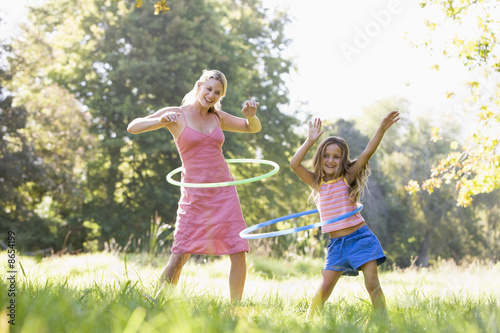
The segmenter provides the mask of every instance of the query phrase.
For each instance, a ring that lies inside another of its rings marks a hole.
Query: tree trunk
[[[418,257],[416,261],[417,266],[422,267],[428,267],[429,265],[429,256],[430,242],[429,231],[427,231],[424,237],[421,248],[419,252]]]

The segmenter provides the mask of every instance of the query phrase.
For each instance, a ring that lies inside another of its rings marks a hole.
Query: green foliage
[[[165,15],[155,16],[151,8],[155,1],[146,1],[141,9],[134,7],[136,1],[82,0],[77,5],[67,0],[51,0],[32,10],[31,24],[25,26],[23,35],[3,52],[9,66],[1,70],[0,127],[0,228],[18,231],[22,251],[46,248],[94,251],[108,245],[112,251],[147,252],[160,255],[170,248],[180,189],[165,182],[166,173],[182,164],[169,131],[161,130],[135,135],[126,132],[127,124],[134,118],[147,115],[162,107],[178,105],[205,68],[217,68],[225,73],[229,81],[228,93],[223,102],[224,111],[240,116],[242,101],[253,97],[260,102],[258,115],[263,125],[262,131],[255,134],[226,133],[224,152],[226,158],[263,158],[277,162],[282,170],[271,178],[237,187],[244,215],[248,225],[313,208],[309,189],[289,168],[289,159],[304,140],[303,125],[294,116],[279,111],[288,101],[288,91],[284,81],[294,63],[283,54],[290,41],[283,34],[289,19],[286,13],[266,10],[258,0],[232,1],[197,0],[168,2],[172,9]],[[362,214],[381,241],[389,260],[381,269],[397,265],[404,268],[414,263],[426,266],[441,258],[452,258],[458,262],[474,257],[493,260],[500,258],[498,219],[497,136],[477,131],[466,154],[453,134],[459,131],[453,124],[443,124],[441,131],[426,119],[411,121],[404,116],[388,133],[370,163],[372,171]],[[307,232],[250,241],[251,252],[276,259],[272,264],[255,262],[255,274],[283,279],[311,270],[290,259],[299,254],[321,261],[328,238],[319,228]],[[395,108],[407,115],[407,102],[395,97],[374,102],[356,121],[338,120],[327,125],[327,134],[344,136],[350,145],[352,157],[359,155],[385,114]],[[481,124],[496,124],[497,86],[471,81],[471,103],[477,106],[482,95],[490,102],[477,108]],[[457,178],[477,189],[488,189],[476,197],[474,207],[455,208]],[[237,180],[268,172],[269,167],[248,164],[230,169]],[[263,233],[318,222],[318,215],[313,215],[266,227]],[[466,58],[470,65],[495,67],[490,49],[482,47],[480,54]],[[445,172],[426,182],[432,165],[440,165]],[[466,6],[458,3],[428,1],[436,6]],[[466,9],[449,12],[457,18],[466,14]],[[411,190],[421,185],[434,194]]]
[[[266,278],[277,280],[287,279],[293,277],[312,277],[318,274],[322,269],[324,265],[324,260],[320,259],[312,259],[300,256],[292,257],[289,259],[283,259],[267,258],[263,260],[259,257],[252,257],[250,259],[250,271],[252,274],[259,275]]]
[[[155,15],[168,13],[167,12],[171,9],[170,8],[167,3],[166,0],[158,0],[154,6],[154,13]],[[144,0],[136,0],[136,2],[135,7],[140,8],[142,7],[143,1]],[[121,1],[119,0],[113,0],[116,1]]]
[[[304,275],[291,276],[286,280],[263,279],[257,274],[249,272],[246,288],[246,295],[240,304],[231,304],[218,288],[204,288],[205,283],[227,289],[226,267],[218,261],[204,265],[188,262],[185,269],[194,275],[195,283],[185,283],[185,277],[177,288],[169,288],[155,302],[147,297],[153,288],[151,277],[160,272],[160,267],[152,267],[141,257],[132,257],[124,263],[123,258],[101,252],[92,255],[51,258],[38,263],[21,256],[25,273],[17,275],[16,296],[16,320],[15,331],[28,332],[247,332],[438,332],[496,332],[500,327],[499,299],[495,292],[498,288],[498,266],[475,264],[467,268],[443,263],[430,270],[412,268],[379,274],[387,297],[390,324],[374,316],[366,294],[358,291],[363,279],[342,277],[320,315],[307,321],[305,317],[309,301],[314,291],[311,286],[319,284],[321,277]],[[7,293],[0,293],[0,306],[5,309],[9,301]],[[7,290],[5,270],[1,270],[0,289]],[[220,278],[207,277],[206,272],[211,272]],[[262,257],[251,261],[260,262],[267,260]]]
[[[494,0],[472,1],[452,1],[428,0],[423,2],[423,8],[436,8],[442,12],[442,17],[436,22],[426,22],[434,33],[445,31],[454,31],[446,36],[444,44],[432,39],[425,42],[429,49],[441,52],[450,58],[459,60],[471,71],[476,72],[478,79],[471,82],[463,82],[470,90],[470,95],[464,102],[464,114],[474,125],[468,134],[466,142],[461,146],[455,143],[450,148],[447,156],[434,164],[429,179],[423,182],[423,187],[431,193],[435,188],[439,188],[443,183],[454,183],[458,191],[457,205],[465,207],[471,205],[473,196],[482,193],[489,193],[500,188],[500,155],[498,151],[500,139],[500,86],[498,82],[498,70],[500,66],[498,55],[500,44],[496,34],[498,30],[498,1]],[[420,190],[416,182],[409,185],[411,191]],[[448,92],[448,97],[455,94]],[[440,139],[434,136],[433,140]]]
[[[159,251],[159,250],[164,244],[167,239],[169,240],[173,239],[174,228],[168,224],[162,224],[157,212],[155,212],[155,215],[150,224],[149,237],[149,246],[148,253],[151,255],[156,255]]]
[[[420,266],[427,266],[439,257],[452,258],[458,262],[470,257],[495,258],[499,255],[498,251],[483,251],[498,235],[490,229],[496,223],[483,216],[485,207],[495,208],[491,201],[492,195],[480,199],[478,203],[481,208],[462,208],[455,205],[455,192],[453,186],[445,185],[435,191],[432,196],[425,192],[417,192],[409,195],[404,186],[412,179],[425,179],[432,164],[445,156],[449,146],[446,139],[457,132],[457,125],[452,123],[444,123],[443,140],[433,142],[428,139],[431,134],[432,127],[428,119],[418,117],[414,122],[404,116],[384,137],[382,142],[370,161],[372,171],[367,192],[362,200],[364,207],[362,214],[370,227],[381,241],[388,259],[382,270],[395,263],[398,267],[407,267],[414,263]],[[363,117],[359,117],[355,123],[341,120],[325,128],[328,135],[338,135],[345,138],[350,147],[352,157],[359,155],[370,138],[360,133],[374,133],[382,118],[390,111],[396,109],[405,115],[408,102],[397,98],[388,98],[379,101],[365,108]]]
[[[55,86],[50,86],[41,91],[33,92],[28,101],[13,92],[11,76],[15,69],[0,70],[1,79],[0,120],[2,125],[0,129],[0,226],[2,230],[12,230],[23,239],[23,244],[31,244],[31,250],[60,246],[59,240],[71,229],[68,225],[71,221],[69,212],[76,208],[81,200],[77,185],[80,173],[75,171],[82,167],[81,159],[83,154],[73,154],[85,144],[85,124],[80,129],[82,118],[78,114],[69,116],[75,106],[74,100]],[[59,105],[52,104],[51,99],[57,100]],[[12,56],[11,51],[5,54],[8,57]],[[2,58],[5,51],[2,47]],[[59,145],[63,141],[66,145]]]
[[[123,246],[131,234],[135,235],[135,244],[146,244],[151,215],[157,210],[166,225],[174,226],[179,190],[164,181],[165,174],[181,164],[172,136],[164,130],[131,136],[125,129],[132,119],[149,114],[162,107],[178,105],[205,68],[217,68],[224,72],[229,82],[228,93],[223,103],[224,110],[239,116],[242,101],[253,97],[260,102],[259,115],[264,128],[261,133],[250,135],[227,133],[224,151],[227,158],[256,157],[271,159],[279,163],[283,172],[266,182],[238,188],[245,216],[250,225],[263,219],[262,207],[272,207],[264,217],[279,215],[290,208],[290,200],[283,191],[294,191],[296,182],[286,181],[292,173],[288,169],[289,148],[299,140],[290,128],[297,124],[295,118],[280,112],[279,107],[289,101],[283,78],[288,72],[292,62],[281,54],[288,42],[282,33],[288,20],[286,14],[277,12],[274,16],[264,10],[259,2],[178,1],[172,4],[176,10],[159,17],[148,11],[133,9],[130,2],[115,3],[89,0],[81,1],[78,6],[67,0],[54,0],[32,10],[33,26],[27,26],[22,44],[16,51],[15,70],[15,85],[30,87],[37,92],[53,85],[73,95],[82,104],[73,106],[84,110],[88,123],[70,128],[89,132],[93,143],[68,144],[64,148],[79,152],[74,157],[84,159],[85,165],[72,174],[80,181],[72,187],[79,189],[78,205],[68,205],[69,214],[61,216],[63,220],[88,221],[100,225],[100,247],[113,237]],[[259,172],[251,164],[234,171],[236,178]],[[28,101],[34,92],[27,88],[19,101]],[[50,124],[41,124],[45,128],[39,135],[50,137]],[[73,138],[87,139],[86,133],[71,133]],[[30,112],[37,112],[37,103]],[[35,56],[44,59],[35,62]]]

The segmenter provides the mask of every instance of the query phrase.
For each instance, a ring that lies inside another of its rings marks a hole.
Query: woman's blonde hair
[[[356,161],[356,159],[350,161],[349,154],[349,148],[346,141],[343,138],[335,136],[331,136],[322,141],[318,149],[314,155],[313,160],[312,170],[314,174],[314,178],[313,197],[316,196],[319,190],[324,174],[322,166],[326,147],[332,144],[336,144],[342,150],[342,154],[340,163],[338,166],[334,175],[334,179],[337,179],[341,177],[345,177],[348,172],[349,167],[353,165]],[[372,173],[368,163],[356,174],[354,181],[350,184],[349,195],[350,199],[355,202],[359,202],[364,193],[369,175]]]
[[[216,113],[217,110],[222,110],[221,103],[222,100],[226,94],[227,88],[227,81],[225,75],[221,72],[217,70],[203,70],[203,74],[201,76],[196,82],[192,90],[185,95],[182,101],[181,106],[183,105],[190,104],[194,102],[196,97],[196,93],[201,85],[205,83],[210,79],[214,79],[219,81],[223,84],[223,89],[222,94],[220,98],[214,106],[210,108],[208,112],[212,113]]]

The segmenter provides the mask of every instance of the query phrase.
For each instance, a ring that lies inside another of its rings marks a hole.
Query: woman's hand
[[[168,111],[163,114],[160,119],[160,123],[163,124],[168,125],[172,123],[176,123],[178,118],[180,115],[180,113],[172,111]]]
[[[244,104],[241,112],[242,112],[245,117],[248,118],[256,116],[257,108],[259,105],[259,103],[254,100],[247,100]]]
[[[321,130],[322,122],[320,118],[315,118],[314,121],[309,121],[309,127],[308,140],[310,140],[314,142],[316,142],[320,136],[325,132]]]

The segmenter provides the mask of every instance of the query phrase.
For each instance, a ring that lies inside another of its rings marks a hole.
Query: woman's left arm
[[[256,114],[259,103],[253,100],[247,100],[244,105],[241,111],[246,118],[237,117],[223,111],[218,111],[220,118],[221,127],[223,130],[235,132],[254,133],[258,132],[262,129],[260,121],[257,117]]]

